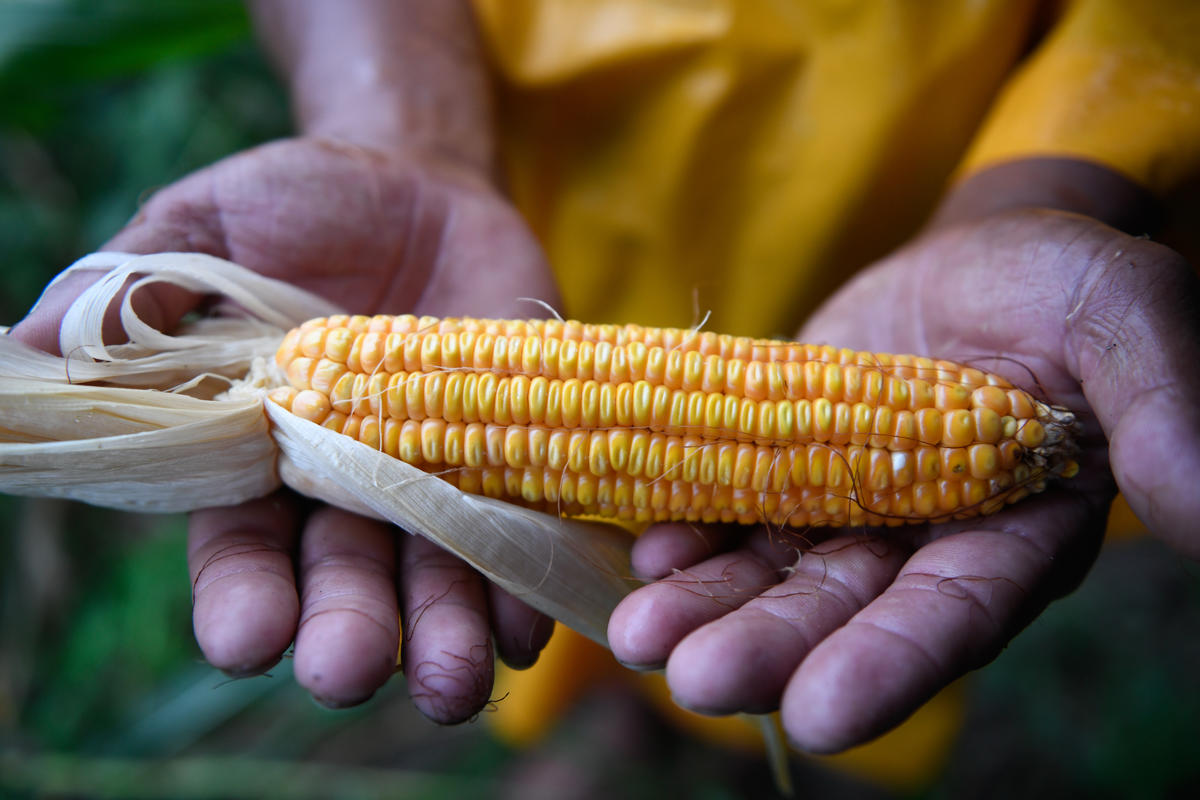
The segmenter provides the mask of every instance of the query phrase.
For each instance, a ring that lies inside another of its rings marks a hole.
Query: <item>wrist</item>
[[[492,179],[496,175],[491,88],[472,12],[467,4],[458,0],[432,3],[415,0],[354,0],[337,4],[312,0],[259,0],[252,6],[258,30],[288,84],[298,128],[304,136],[333,139],[387,153],[399,153],[453,163]]]
[[[1020,209],[1045,209],[1071,212],[1090,217],[1133,235],[1152,233],[1160,223],[1161,211],[1156,200],[1148,190],[1116,171],[1094,162],[1068,158],[1039,157],[1004,162],[973,173],[950,188],[933,216],[930,227],[935,228],[984,218],[993,214]]]

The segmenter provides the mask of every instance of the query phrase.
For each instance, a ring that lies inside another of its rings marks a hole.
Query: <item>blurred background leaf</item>
[[[626,691],[601,686],[570,713],[547,743],[519,754],[492,739],[483,723],[440,729],[418,717],[397,678],[361,708],[333,712],[318,707],[293,683],[287,658],[267,676],[232,682],[204,664],[191,637],[184,523],[181,517],[138,517],[56,502],[0,499],[0,797],[659,797],[669,792],[704,798],[771,797],[770,775],[760,760],[716,749],[678,733]],[[254,45],[243,5],[230,0],[4,0],[0,13],[0,324],[17,321],[52,275],[109,238],[154,189],[237,150],[289,133],[286,98]],[[897,792],[796,759],[797,787],[804,797],[1186,798],[1200,795],[1200,570],[1145,540],[1110,544],[1080,591],[1052,607],[995,662],[969,680],[967,724],[943,773],[921,792]]]
[[[8,0],[0,4],[0,235],[7,266],[0,275],[0,319],[10,323],[25,311],[51,276],[82,254],[100,247],[134,212],[149,192],[225,155],[289,132],[286,99],[253,44],[244,6],[231,0]]]

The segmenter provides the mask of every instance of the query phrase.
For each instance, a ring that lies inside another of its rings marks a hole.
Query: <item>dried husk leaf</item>
[[[334,306],[299,289],[208,255],[180,253],[145,256],[100,252],[79,261],[55,280],[80,271],[105,270],[103,277],[76,300],[64,318],[60,341],[65,358],[47,355],[0,335],[0,491],[13,494],[70,498],[97,505],[136,511],[181,511],[232,504],[269,493],[283,483],[300,492],[346,508],[384,518],[455,553],[512,594],[601,643],[611,608],[633,587],[628,556],[631,536],[619,528],[557,517],[466,494],[420,470],[290,414],[266,400],[266,392],[283,381],[270,361],[286,330],[310,318],[339,312]],[[135,290],[156,281],[227,299],[226,316],[195,320],[168,336],[139,320],[129,299]],[[104,314],[118,298],[128,344],[105,345],[101,336]],[[213,396],[213,376],[221,376],[229,391]]]
[[[616,601],[634,587],[629,566],[630,534],[615,526],[560,518],[488,498],[467,494],[422,470],[292,414],[271,402],[266,407],[281,454],[278,467],[284,482],[296,490],[338,506],[386,519],[455,553],[507,591],[596,641],[604,642],[607,617]]]
[[[63,384],[5,378],[0,389],[0,490],[13,494],[70,498],[91,504],[135,511],[172,512],[236,503],[269,493],[280,485],[274,469],[275,449],[259,403],[251,401],[217,402],[146,390]]]

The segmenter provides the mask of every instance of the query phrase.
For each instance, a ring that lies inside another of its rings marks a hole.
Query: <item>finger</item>
[[[738,609],[692,632],[675,647],[667,663],[667,679],[677,704],[702,713],[726,714],[740,711],[762,713],[776,709],[788,680],[807,653],[826,636],[838,628],[883,591],[901,567],[909,549],[895,540],[862,536],[845,536],[825,542],[802,554],[786,579]]]
[[[11,335],[21,341],[43,351],[61,356],[60,331],[62,320],[69,308],[80,295],[100,278],[103,272],[78,272],[47,288],[33,310],[12,328]],[[133,294],[131,304],[138,317],[151,326],[160,330],[168,330],[186,313],[198,304],[200,296],[173,286],[154,284],[142,288]],[[121,302],[113,302],[106,311],[102,325],[102,339],[107,345],[126,341],[120,315]]]
[[[762,530],[752,538],[763,542],[716,556],[635,591],[620,602],[610,617],[608,628],[609,645],[615,657],[627,666],[637,669],[656,669],[663,666],[675,645],[693,630],[741,606],[779,581],[780,571],[796,558],[796,550],[763,544],[768,536]]]
[[[634,575],[643,580],[656,580],[671,574],[675,570],[684,569],[714,555],[739,534],[738,530],[730,526],[716,525],[702,525],[683,522],[669,522],[651,526],[635,540],[631,554],[631,564]]]
[[[209,664],[235,675],[257,674],[274,665],[292,641],[300,612],[291,553],[296,540],[298,515],[291,498],[283,492],[240,505],[196,511],[189,518],[188,562],[193,586],[193,620],[196,639]]]
[[[510,667],[516,669],[525,669],[533,665],[548,642],[554,630],[554,620],[536,610],[491,582],[486,584],[491,624],[498,656]]]
[[[788,682],[780,707],[786,732],[799,749],[820,753],[835,752],[871,739],[899,723],[934,694],[967,671],[990,661],[1011,637],[1052,599],[1078,580],[1094,558],[1103,531],[1104,501],[1063,493],[1029,501],[987,522],[987,527],[957,533],[935,541],[918,550],[883,594],[814,648]]]
[[[1128,250],[1109,249],[1099,268],[1090,271],[1066,323],[1068,361],[1109,440],[1111,465],[1117,483],[1140,519],[1183,552],[1200,559],[1200,543],[1195,521],[1200,515],[1200,494],[1194,490],[1195,475],[1200,473],[1200,373],[1194,368],[1200,359],[1200,284],[1191,268],[1173,253],[1150,243],[1125,239]]]
[[[301,610],[295,645],[294,668],[297,681],[320,702],[334,708],[366,701],[395,672],[399,642],[399,618],[395,587],[395,532],[389,525],[328,506],[314,513],[307,522],[302,536],[299,570],[301,590]]]
[[[493,681],[493,659],[486,596],[482,579],[465,563],[419,536],[409,536],[402,539],[400,577],[405,636],[403,644],[402,663],[414,704],[430,719],[443,724],[451,724],[467,720],[480,711],[489,699]]]
[[[203,252],[222,257],[229,255],[220,228],[220,216],[210,200],[208,171],[202,171],[155,195],[139,213],[101,249],[140,254],[178,251]],[[76,273],[49,287],[30,314],[13,327],[12,336],[46,352],[60,354],[59,333],[61,322],[71,304],[104,273],[88,271]],[[200,302],[201,296],[175,286],[152,283],[136,292],[131,301],[133,309],[144,322],[158,330],[168,330]],[[106,313],[102,325],[102,338],[107,344],[126,341],[120,318],[120,302],[113,302]]]

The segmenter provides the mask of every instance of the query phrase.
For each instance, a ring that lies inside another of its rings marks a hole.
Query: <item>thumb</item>
[[[1117,482],[1135,513],[1149,528],[1183,553],[1200,559],[1200,495],[1195,488],[1200,465],[1200,285],[1192,268],[1173,251],[1146,241],[1120,237],[1105,256],[1093,260],[1074,294],[1075,305],[1067,311],[1065,348],[1068,367],[1083,387],[1084,394],[1110,442],[1110,463]]]
[[[214,233],[215,211],[192,203],[192,196],[199,196],[189,184],[197,175],[156,194],[130,222],[100,249],[141,254],[177,251],[201,252],[224,257],[223,239]],[[48,287],[29,314],[11,329],[10,336],[45,352],[61,355],[59,341],[61,322],[72,303],[104,274],[100,270],[77,272]],[[131,300],[133,308],[141,319],[155,328],[167,330],[201,301],[200,296],[177,287],[164,284],[152,284],[137,291]],[[120,317],[120,302],[113,302],[105,315],[102,333],[105,343],[117,343],[125,339]]]

